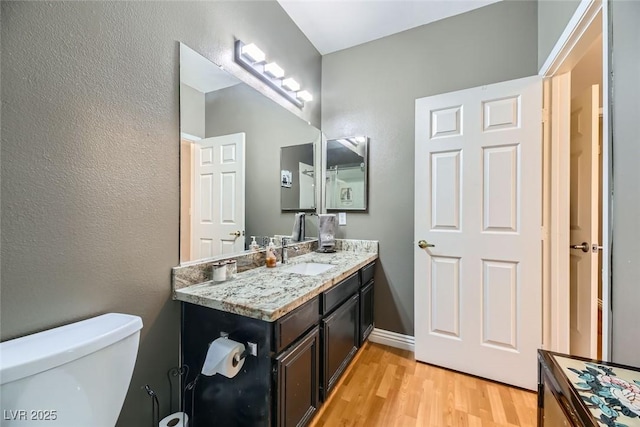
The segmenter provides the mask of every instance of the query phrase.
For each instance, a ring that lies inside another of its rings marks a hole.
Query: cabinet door
[[[360,347],[368,337],[374,328],[374,281],[372,280],[360,290]]]
[[[286,427],[305,426],[311,419],[319,406],[319,327],[317,326],[276,359],[276,388],[277,392],[276,425],[280,427]]]
[[[346,301],[329,316],[322,320],[323,366],[322,376],[323,378],[323,399],[326,399],[333,387],[356,353],[359,346],[359,295],[356,294]]]

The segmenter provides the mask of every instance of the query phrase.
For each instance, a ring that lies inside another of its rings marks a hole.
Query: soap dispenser
[[[270,268],[275,267],[276,267],[277,261],[275,249],[275,245],[273,241],[273,238],[270,238],[270,241],[267,247],[266,254],[266,267]]]
[[[257,251],[259,250],[259,246],[256,240],[256,238],[255,236],[251,236],[252,240],[249,246],[250,250],[253,251]]]

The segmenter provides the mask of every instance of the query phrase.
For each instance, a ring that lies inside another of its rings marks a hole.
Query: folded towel
[[[325,251],[329,250],[333,250],[335,245],[335,238],[336,216],[335,214],[319,214],[319,248]]]
[[[305,238],[305,212],[300,212],[295,214],[295,218],[294,223],[292,234],[292,241],[303,241]]]

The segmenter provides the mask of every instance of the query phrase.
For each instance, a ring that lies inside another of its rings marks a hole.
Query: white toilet
[[[122,407],[131,379],[136,359],[142,322],[140,317],[124,314],[111,313],[9,341],[0,343],[0,425],[8,427],[56,426],[63,427],[114,427]]]

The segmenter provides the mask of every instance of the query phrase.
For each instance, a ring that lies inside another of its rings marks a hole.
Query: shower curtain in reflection
[[[364,208],[364,177],[360,167],[348,167],[342,168],[334,167],[327,171],[327,192],[326,196],[327,202],[327,207],[331,209],[353,209]]]

